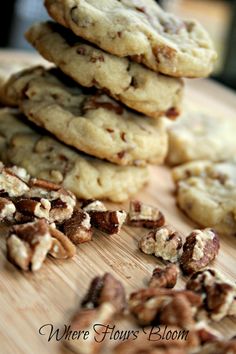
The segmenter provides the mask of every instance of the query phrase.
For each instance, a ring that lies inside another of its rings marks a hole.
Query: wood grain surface
[[[79,301],[84,294],[92,278],[96,275],[110,272],[123,282],[128,293],[133,290],[144,286],[149,278],[154,267],[158,264],[163,264],[154,257],[145,255],[138,250],[137,243],[144,231],[140,229],[125,226],[120,235],[110,236],[97,232],[91,242],[78,246],[77,253],[73,260],[59,261],[48,258],[41,270],[33,274],[29,272],[21,272],[6,260],[6,254],[5,239],[7,231],[5,227],[1,227],[0,250],[0,312],[1,316],[0,327],[0,354],[56,354],[65,353],[61,343],[54,340],[48,343],[46,336],[40,336],[38,332],[40,327],[45,324],[52,323],[56,328],[68,323],[71,317],[78,307]],[[170,170],[166,167],[151,167],[151,177],[150,184],[136,198],[159,207],[165,215],[168,222],[186,235],[196,226],[178,210],[175,204],[174,189],[170,174]],[[221,114],[227,119],[236,119],[236,97],[234,93],[227,89],[208,80],[188,80],[186,84],[186,102],[206,108],[214,113]],[[221,249],[218,258],[212,265],[219,270],[227,277],[232,280],[236,280],[236,237],[221,237]],[[236,319],[228,318],[213,326],[229,337],[236,334]],[[29,59],[28,54],[6,53],[0,52],[0,64],[14,58],[15,62]],[[114,208],[128,208],[128,202],[123,205],[109,204]],[[183,278],[178,281],[177,287],[183,286],[184,282]],[[39,60],[36,56],[32,59]]]

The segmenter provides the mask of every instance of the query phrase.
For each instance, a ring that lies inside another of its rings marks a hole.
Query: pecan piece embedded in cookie
[[[158,230],[151,231],[146,235],[142,237],[139,243],[139,246],[142,251],[147,254],[154,254],[155,256],[171,262],[176,262],[180,256],[180,252],[182,247],[182,237],[180,233],[170,226],[166,225],[157,229]]]
[[[115,279],[111,274],[107,273],[102,277],[97,277],[93,279],[90,285],[88,292],[85,297],[82,301],[82,307],[89,308],[96,308],[102,304],[107,302],[112,304],[114,308],[116,313],[122,313],[126,307],[126,300],[125,291],[121,282]]]
[[[130,205],[128,217],[128,224],[132,226],[148,228],[155,229],[155,228],[163,226],[165,222],[165,220],[164,216],[159,209],[143,203],[139,201],[135,200],[130,202]]]
[[[207,228],[202,230],[194,230],[186,239],[185,243],[183,247],[183,253],[180,260],[180,263],[184,273],[189,274],[198,271],[207,266],[210,262],[214,260],[218,253],[220,247],[220,243],[218,234],[212,229]]]
[[[7,240],[7,254],[8,258],[11,262],[19,267],[24,270],[29,270],[36,271],[41,268],[42,264],[45,259],[47,254],[51,247],[52,243],[52,239],[49,231],[49,227],[46,221],[42,219],[34,222],[20,225],[16,225],[11,228],[9,236]]]
[[[177,266],[173,264],[171,264],[164,268],[156,267],[153,272],[152,276],[149,283],[149,287],[172,288],[176,285],[177,279],[179,272],[179,270]]]
[[[15,206],[11,200],[4,198],[0,197],[0,222],[3,221],[11,221],[13,220],[16,209]]]
[[[212,269],[207,269],[193,274],[187,283],[186,288],[200,294],[202,297],[204,306],[204,310],[206,311],[209,318],[215,321],[220,321],[225,317],[231,315],[236,315],[236,308],[235,304],[236,300],[236,286],[224,277],[219,273]]]
[[[75,210],[71,218],[66,221],[63,225],[63,228],[64,232],[75,245],[89,241],[92,239],[92,233],[93,233],[90,221],[90,217],[88,213],[81,210]]]

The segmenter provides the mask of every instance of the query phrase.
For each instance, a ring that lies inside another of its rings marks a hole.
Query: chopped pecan
[[[55,258],[59,259],[63,259],[72,258],[76,253],[76,248],[74,244],[72,243],[68,237],[58,230],[56,228],[50,227],[50,232],[52,239],[52,245],[49,254]]]
[[[193,316],[193,312],[191,304],[188,299],[185,295],[184,293],[176,293],[176,294],[171,300],[171,301],[166,304],[160,314],[160,323],[168,325],[176,325],[181,327],[182,328],[190,328],[194,325],[195,321]]]
[[[102,277],[97,277],[93,279],[90,285],[88,292],[85,297],[82,301],[82,307],[89,308],[95,308],[106,302],[112,304],[116,313],[120,313],[124,311],[126,307],[126,300],[125,291],[123,286],[121,282],[115,279],[111,274],[107,273]]]
[[[92,237],[92,229],[90,221],[90,217],[88,213],[84,211],[79,210],[75,210],[71,218],[66,221],[63,225],[63,228],[64,232],[75,245],[85,242],[90,241]]]
[[[218,253],[220,245],[219,236],[213,229],[207,228],[202,230],[194,230],[186,239],[186,241],[183,247],[183,253],[180,259],[180,263],[183,270],[185,274],[190,274],[199,270],[205,267],[213,260],[214,260]]]
[[[23,195],[23,194],[29,190],[29,187],[25,181],[19,177],[16,173],[20,174],[19,170],[15,169],[11,168],[13,169],[3,167],[0,173],[0,196],[18,197]]]
[[[9,200],[5,198],[1,198],[0,196],[0,222],[3,221],[11,221],[13,220],[16,209],[12,201]]]
[[[89,213],[91,220],[91,225],[96,228],[103,232],[104,232],[110,235],[117,234],[120,232],[122,226],[126,219],[126,212],[122,210],[118,211],[93,211],[89,212]]]
[[[222,276],[214,270],[210,269],[207,269],[193,274],[191,278],[188,281],[186,287],[190,290],[194,291],[202,296],[204,308],[210,318],[215,321],[220,321],[225,317],[229,315],[236,315],[235,301],[236,299],[236,286]]]
[[[170,226],[166,225],[157,229],[158,230],[150,231],[148,234],[143,236],[139,242],[139,246],[142,251],[147,254],[154,254],[155,256],[174,263],[178,260],[182,246],[182,237],[180,233],[175,230]]]
[[[97,200],[90,199],[92,200],[87,200],[83,201],[81,207],[84,211],[88,213],[92,211],[105,211],[107,210],[105,206],[101,201]]]
[[[76,203],[76,199],[74,195],[70,192],[66,190],[59,185],[43,180],[32,178],[29,183],[31,188],[28,192],[24,194],[24,197],[41,201],[43,199],[47,199],[51,203],[51,207],[49,213],[49,221],[50,223],[54,222],[61,223],[68,219],[72,216]]]
[[[154,287],[169,288],[173,288],[176,284],[179,271],[178,267],[173,264],[171,264],[164,268],[156,267],[153,272],[152,277],[149,283],[149,287]]]
[[[164,225],[165,221],[164,215],[160,212],[158,208],[150,206],[139,201],[131,201],[130,204],[129,212],[128,217],[128,224],[132,226],[148,228],[154,229],[155,228],[160,227]]]
[[[202,303],[201,296],[190,291],[175,291],[170,289],[156,288],[149,288],[145,289],[142,289],[130,295],[129,306],[131,312],[137,319],[140,325],[152,325],[159,324],[180,326],[184,328],[187,328],[194,323],[194,319],[195,313]]]
[[[72,336],[72,340],[69,339],[65,341],[65,345],[71,349],[73,353],[80,354],[95,354],[100,353],[104,346],[105,341],[95,341],[94,337],[94,333],[96,333],[96,337],[99,338],[99,334],[102,338],[102,332],[106,326],[110,325],[114,314],[114,310],[113,306],[109,303],[102,303],[98,308],[94,309],[82,309],[76,314],[72,320],[71,327],[72,332],[75,333],[75,332],[79,333],[82,331],[87,333],[87,336],[85,340],[82,335],[75,339]]]
[[[49,221],[49,213],[51,208],[51,204],[47,199],[43,198],[42,198],[38,201],[32,199],[26,198],[21,198],[15,201],[15,206],[18,213],[17,220],[17,221],[24,220],[25,217],[40,218],[44,218]]]
[[[7,254],[10,261],[24,270],[30,270],[35,271],[41,268],[42,264],[45,259],[47,254],[51,247],[52,243],[52,239],[49,231],[49,227],[46,221],[42,219],[34,222],[20,225],[16,225],[11,228],[9,236],[7,240]]]

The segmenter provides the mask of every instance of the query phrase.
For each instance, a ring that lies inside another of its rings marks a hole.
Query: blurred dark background
[[[209,32],[213,40],[219,56],[215,71],[212,77],[230,87],[236,89],[236,0],[159,0],[160,5],[169,11],[186,18],[196,18],[202,23]],[[0,14],[0,49],[13,48],[28,50],[33,50],[26,42],[23,35],[27,28],[34,22],[47,19],[48,16],[43,6],[43,0],[6,0]]]

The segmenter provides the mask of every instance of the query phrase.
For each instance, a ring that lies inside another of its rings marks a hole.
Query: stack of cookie
[[[63,154],[63,165],[66,154],[74,154],[94,166],[93,171],[86,175],[86,169],[71,173],[71,166],[62,169],[57,155],[57,169],[52,169],[55,154],[54,147],[49,150],[46,141],[32,148],[31,154],[36,151],[42,162],[31,168],[26,162],[25,139],[17,139],[18,149],[24,151],[24,156],[19,157],[9,142],[13,141],[12,136],[6,144],[11,152],[10,162],[17,163],[27,168],[32,175],[46,175],[48,179],[65,184],[70,180],[70,187],[78,197],[89,198],[106,198],[116,201],[124,200],[139,189],[147,180],[146,164],[162,164],[167,152],[167,134],[164,116],[172,119],[177,117],[180,111],[183,89],[182,77],[197,77],[206,76],[211,72],[216,55],[208,35],[198,23],[191,21],[183,21],[165,12],[152,0],[82,0],[46,0],[45,5],[50,15],[57,22],[37,23],[26,32],[26,38],[40,53],[46,59],[55,64],[57,68],[47,69],[40,67],[34,67],[13,76],[4,86],[1,93],[7,105],[18,106],[28,119],[35,124],[45,129],[63,143],[63,145],[50,136],[50,144],[69,153]],[[31,146],[37,140],[31,130]],[[52,162],[50,173],[44,171],[49,168],[47,159]],[[81,179],[86,181],[84,186],[78,186]],[[103,179],[106,174],[105,185]]]

